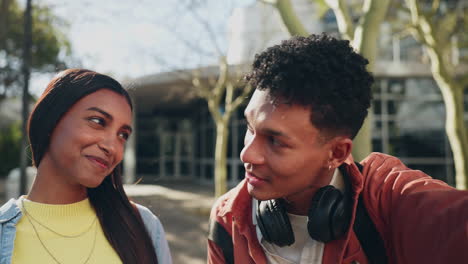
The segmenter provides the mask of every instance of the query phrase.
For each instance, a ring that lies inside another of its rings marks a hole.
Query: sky
[[[53,13],[65,20],[68,24],[64,31],[71,41],[73,59],[69,59],[68,67],[81,67],[112,75],[120,81],[172,69],[191,68],[201,65],[209,65],[217,60],[216,46],[223,52],[226,52],[227,21],[234,8],[250,5],[255,0],[121,0],[117,1],[109,0],[92,1],[88,0],[32,0],[38,3],[52,7]],[[40,94],[54,74],[33,74],[31,82],[31,91],[35,94]],[[215,37],[217,45],[214,46],[209,33],[211,31]]]

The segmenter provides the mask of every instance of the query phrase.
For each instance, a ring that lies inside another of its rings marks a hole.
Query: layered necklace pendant
[[[85,264],[88,263],[95,249],[96,245],[96,240],[98,229],[98,224],[97,217],[94,218],[89,226],[88,226],[82,231],[76,234],[65,234],[56,230],[50,226],[40,221],[29,213],[22,198],[21,203],[25,217],[31,225],[35,235],[43,248],[47,253],[55,262],[55,263],[62,264],[68,263],[66,261],[58,258],[57,256],[57,252],[54,253],[53,247],[49,241],[57,241],[59,240],[65,243],[68,241],[75,240],[73,241],[81,240],[80,243],[90,244],[91,246],[88,252],[89,252],[81,263]],[[67,245],[61,245],[61,249],[62,248]],[[85,241],[90,239],[91,237],[92,241]],[[70,221],[74,221],[71,218]]]

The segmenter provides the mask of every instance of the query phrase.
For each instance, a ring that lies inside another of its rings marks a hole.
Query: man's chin
[[[256,200],[263,201],[273,199],[275,199],[271,193],[272,192],[269,192],[261,191],[249,184],[248,184],[247,188],[249,195],[256,199]]]

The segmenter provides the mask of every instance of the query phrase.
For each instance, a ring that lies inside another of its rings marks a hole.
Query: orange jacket
[[[358,195],[362,195],[369,215],[384,241],[389,263],[468,263],[468,191],[457,190],[438,180],[433,179],[420,171],[408,169],[398,158],[379,153],[373,153],[361,163],[364,167],[361,175],[351,156],[346,162],[351,180],[353,195],[353,215],[355,215]],[[252,197],[248,194],[246,181],[242,181],[239,185],[218,199],[212,209],[210,219],[218,221],[232,237],[235,263],[244,264],[253,263],[266,264],[266,257],[256,235],[256,231],[252,221]],[[323,255],[323,264],[348,263],[369,263],[352,228],[355,218],[353,217],[347,234],[343,237],[325,244]],[[225,263],[222,250],[213,242],[208,239],[208,263]]]

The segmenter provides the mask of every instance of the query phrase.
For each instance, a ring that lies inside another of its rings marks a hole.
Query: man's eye
[[[270,143],[274,146],[276,146],[281,147],[285,145],[279,140],[272,136],[270,136],[269,139]]]

